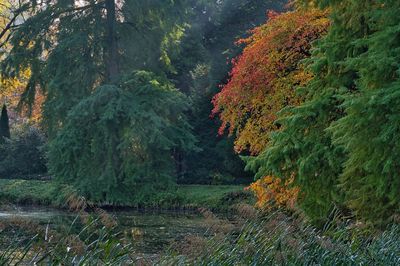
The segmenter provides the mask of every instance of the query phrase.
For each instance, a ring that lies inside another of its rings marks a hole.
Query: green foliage
[[[29,10],[29,17],[13,33],[10,41],[12,48],[3,65],[3,72],[5,76],[20,76],[26,68],[32,72],[20,102],[32,105],[38,89],[46,94],[43,112],[44,122],[51,138],[56,134],[61,124],[65,122],[68,111],[81,100],[90,95],[94,88],[105,82],[107,63],[108,44],[104,40],[107,35],[105,8],[104,1],[71,1],[57,0],[48,5],[35,1]],[[162,54],[166,57],[176,49],[175,45],[168,45],[164,48],[163,42],[171,43],[178,42],[176,34],[184,28],[185,7],[181,1],[162,1],[158,0],[146,1],[129,0],[116,10],[118,19],[115,23],[116,33],[118,41],[118,63],[121,76],[134,70],[143,69],[161,74],[168,72],[170,67],[161,58]]]
[[[341,187],[345,190],[346,203],[360,218],[365,219],[377,224],[388,223],[392,215],[400,213],[400,177],[398,160],[400,148],[399,137],[400,115],[399,110],[400,96],[399,92],[400,84],[400,39],[393,36],[400,36],[400,24],[398,18],[400,10],[400,3],[396,1],[372,1],[368,3],[352,4],[351,8],[359,8],[358,16],[360,21],[351,26],[352,31],[362,32],[362,37],[352,41],[351,54],[344,62],[346,68],[355,72],[353,92],[346,94],[342,105],[345,115],[331,125],[329,129],[333,136],[334,144],[343,147],[347,157],[340,178]],[[347,20],[338,20],[338,25],[342,26]]]
[[[3,203],[9,202],[15,204],[23,204],[44,205],[63,206],[66,202],[66,200],[72,191],[71,187],[65,186],[60,186],[53,181],[28,180],[24,180],[18,179],[10,180],[0,179],[0,198]]]
[[[46,139],[42,132],[36,128],[27,125],[15,130],[11,139],[7,139],[4,143],[0,145],[0,178],[35,178],[35,176],[46,174],[47,170],[46,165],[46,161],[44,147],[46,143]]]
[[[128,202],[137,193],[151,193],[152,189],[164,189],[173,184],[174,170],[174,162],[171,154],[172,149],[193,150],[195,141],[183,113],[187,107],[184,96],[174,89],[172,85],[148,72],[139,71],[125,77],[119,85],[107,85],[101,86],[89,97],[82,101],[69,112],[67,122],[49,146],[49,159],[50,171],[61,181],[75,185],[82,194],[95,201],[104,201],[112,203]],[[149,192],[144,189],[144,185],[150,185]]]
[[[349,209],[360,219],[374,224],[381,225],[388,223],[399,213],[400,207],[399,189],[400,185],[397,160],[398,154],[398,117],[399,58],[400,41],[393,36],[398,36],[400,31],[397,14],[400,10],[399,1],[315,1],[331,10],[332,25],[327,36],[316,44],[310,63],[310,68],[315,76],[305,89],[306,101],[297,108],[287,108],[282,111],[278,123],[282,126],[282,130],[272,135],[272,142],[262,155],[249,161],[248,168],[258,171],[258,178],[268,173],[285,178],[295,177],[295,182],[302,190],[300,202],[303,209],[313,221],[321,225],[327,219],[332,209],[339,208],[345,212]]]
[[[184,21],[187,6],[183,5],[184,1],[142,1],[130,0],[118,3],[114,0],[100,1],[57,1],[49,3],[33,1],[28,18],[13,32],[11,40],[12,48],[2,66],[6,77],[20,76],[23,70],[30,69],[31,75],[25,91],[22,96],[22,101],[31,105],[39,89],[46,96],[43,106],[43,124],[49,137],[49,169],[60,180],[75,185],[79,192],[93,200],[117,203],[127,202],[141,193],[152,193],[156,189],[164,189],[172,184],[175,174],[173,155],[178,149],[187,152],[193,148],[194,139],[183,113],[187,108],[187,100],[166,81],[162,80],[166,73],[174,71],[171,61],[185,27]],[[150,72],[137,72],[143,69]]]
[[[166,0],[150,0],[146,1],[140,0],[126,0],[121,10],[125,22],[118,24],[118,34],[122,37],[118,45],[123,52],[121,59],[121,64],[125,71],[129,71],[132,69],[142,69],[154,72],[158,74],[163,73],[176,73],[175,65],[171,61],[180,60],[179,53],[181,41],[187,26],[189,4],[187,0]]]
[[[0,143],[3,143],[5,140],[10,138],[10,136],[9,119],[6,105],[4,104],[2,108],[0,119]]]

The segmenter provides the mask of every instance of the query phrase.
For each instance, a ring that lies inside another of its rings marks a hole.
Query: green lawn
[[[50,181],[29,180],[7,179],[0,179],[0,199],[2,203],[6,202],[10,203],[19,204],[26,204],[49,205],[58,205],[58,200],[64,195],[67,188],[66,186],[62,187],[57,186],[54,182]]]
[[[198,185],[180,185],[176,190],[159,193],[158,195],[137,202],[126,204],[126,206],[145,208],[183,209],[203,207],[215,210],[225,211],[235,204],[241,202],[252,202],[252,195],[243,190],[244,186],[238,186],[220,185],[216,186]],[[0,179],[0,199],[1,203],[21,204],[27,205],[31,204],[38,205],[51,205],[57,207],[64,207],[65,200],[71,192],[71,188],[65,185],[61,186],[52,181],[42,181],[36,180]]]
[[[181,192],[184,197],[185,204],[193,204],[197,206],[201,206],[210,207],[216,209],[223,208],[227,208],[232,205],[239,202],[244,201],[248,201],[252,199],[250,193],[244,191],[244,186],[222,185],[215,185],[211,186],[203,185],[183,185],[178,187],[178,192]]]

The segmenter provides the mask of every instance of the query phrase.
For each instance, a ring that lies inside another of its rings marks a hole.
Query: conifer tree
[[[71,183],[85,196],[97,201],[120,202],[133,200],[137,191],[152,191],[148,187],[164,189],[174,181],[173,160],[170,151],[177,148],[192,149],[194,140],[185,119],[185,98],[174,89],[164,77],[166,72],[171,71],[168,60],[170,51],[174,49],[174,38],[178,38],[182,20],[178,11],[173,17],[170,12],[181,9],[182,1],[102,0],[59,0],[47,2],[33,0],[29,11],[31,16],[14,31],[11,40],[12,48],[3,65],[3,73],[16,76],[24,69],[30,69],[31,76],[22,98],[23,102],[31,104],[39,88],[46,96],[43,106],[43,120],[49,136],[49,169],[58,181]]]
[[[286,109],[280,116],[281,130],[273,134],[271,144],[259,157],[250,161],[248,167],[257,170],[260,177],[267,173],[286,178],[295,177],[295,182],[301,189],[301,204],[306,213],[315,222],[322,225],[336,207],[345,212],[349,210],[359,219],[372,223],[382,225],[389,221],[391,217],[399,213],[400,205],[400,178],[398,169],[399,137],[398,97],[400,60],[399,53],[400,45],[398,37],[400,32],[398,17],[400,6],[399,1],[341,1],[327,0],[325,1],[312,1],[323,8],[330,8],[332,24],[327,36],[318,42],[309,63],[315,78],[304,88],[307,94],[305,102],[298,107]],[[310,1],[296,1],[309,3]]]
[[[5,138],[10,138],[10,134],[9,121],[8,113],[6,105],[4,104],[2,108],[0,119],[0,142],[3,142]]]

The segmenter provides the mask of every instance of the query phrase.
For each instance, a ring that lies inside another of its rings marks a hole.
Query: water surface
[[[188,213],[171,211],[157,212],[141,212],[133,210],[131,211],[113,211],[107,212],[115,218],[118,224],[118,230],[120,230],[133,239],[132,242],[138,252],[149,253],[158,253],[167,248],[170,244],[183,238],[188,235],[197,234],[205,234],[206,228],[203,217],[198,214],[192,212]],[[17,207],[7,210],[0,210],[0,221],[4,223],[12,219],[31,221],[39,224],[39,226],[57,228],[67,227],[72,224],[77,215],[71,212],[48,208],[26,207]]]

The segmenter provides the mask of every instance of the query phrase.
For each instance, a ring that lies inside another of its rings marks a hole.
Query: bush
[[[16,129],[11,139],[7,139],[4,143],[0,145],[0,178],[19,178],[23,177],[29,179],[46,174],[47,171],[44,147],[46,140],[45,136],[37,128],[29,126],[23,126],[20,128]]]

